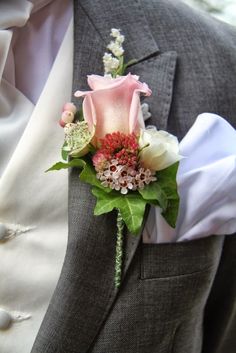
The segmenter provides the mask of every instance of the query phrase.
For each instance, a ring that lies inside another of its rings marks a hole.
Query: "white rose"
[[[164,169],[175,163],[181,159],[179,152],[179,144],[177,138],[165,131],[157,131],[155,127],[147,129],[141,129],[141,132],[139,140],[140,152],[140,160],[143,167],[152,170],[156,171]]]

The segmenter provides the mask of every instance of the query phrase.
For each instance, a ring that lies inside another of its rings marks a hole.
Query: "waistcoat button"
[[[5,330],[9,328],[13,320],[12,321],[12,316],[6,311],[2,309],[0,309],[0,330]]]

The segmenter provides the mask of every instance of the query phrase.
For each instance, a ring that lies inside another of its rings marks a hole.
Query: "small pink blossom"
[[[106,163],[107,165],[107,160],[103,153],[99,151],[93,156],[92,161],[96,171],[99,172],[101,170],[105,169]]]
[[[114,159],[107,163],[105,169],[99,171],[96,175],[97,179],[99,179],[104,187],[108,187],[117,191],[119,191],[123,194],[127,194],[129,190],[134,191],[138,189],[142,189],[151,182],[156,181],[155,173],[148,169],[141,168],[135,169],[126,165],[120,165],[118,160]]]

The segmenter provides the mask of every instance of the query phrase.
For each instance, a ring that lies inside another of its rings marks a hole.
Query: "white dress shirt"
[[[199,115],[195,122],[180,144],[180,153],[184,158],[181,160],[177,175],[178,190],[180,198],[180,203],[179,212],[175,229],[171,228],[164,220],[158,207],[152,207],[146,225],[143,236],[144,243],[163,243],[184,241],[188,241],[213,235],[226,235],[236,233],[236,131],[226,120],[214,114],[208,113],[204,113]]]
[[[0,104],[1,108],[0,113],[0,175],[1,175],[9,160],[25,128],[34,107],[37,102],[45,84],[72,15],[72,2],[69,0],[59,0],[55,1],[49,0],[38,1],[34,0],[35,6],[30,2],[25,2],[25,12],[22,8],[22,3],[18,1],[14,8],[5,2],[0,5],[0,24],[5,25],[5,29],[0,31],[0,44],[1,48],[0,65]],[[9,14],[10,18],[7,24],[6,20]],[[26,100],[28,106],[26,111]],[[15,17],[15,26],[13,20]]]

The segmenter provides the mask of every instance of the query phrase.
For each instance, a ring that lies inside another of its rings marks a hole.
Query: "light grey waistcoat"
[[[236,284],[236,236],[216,236],[189,242],[170,244],[142,244],[141,232],[137,238],[127,233],[126,238],[123,278],[121,288],[116,290],[113,283],[116,226],[114,213],[97,217],[93,217],[94,200],[89,186],[79,181],[78,170],[74,169],[69,172],[69,235],[67,252],[59,281],[31,353],[234,353],[236,345],[236,315],[235,306]],[[75,0],[74,90],[87,89],[86,74],[103,74],[102,59],[106,44],[110,41],[110,28],[120,28],[126,37],[125,50],[127,60],[134,58],[138,61],[129,71],[140,76],[141,80],[147,82],[154,94],[146,100],[149,104],[152,115],[151,123],[182,138],[191,126],[199,113],[206,112],[218,113],[234,125],[236,121],[236,30],[202,13],[197,13],[177,0]]]

